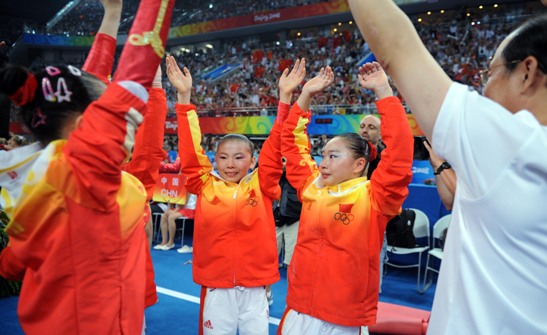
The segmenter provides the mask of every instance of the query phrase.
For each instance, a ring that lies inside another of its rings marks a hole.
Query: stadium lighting
[[[494,4],[494,8],[497,8],[498,6],[498,4]]]
[[[300,37],[301,36],[301,32],[298,32],[297,35],[298,36]]]
[[[352,23],[353,25],[353,21],[349,21],[350,26]]]
[[[471,16],[471,13],[467,13],[466,17],[467,15],[467,17]]]
[[[428,10],[427,15],[431,15],[432,14],[430,10],[429,12]]]
[[[213,45],[209,44],[206,44],[206,47],[210,49],[213,49]]]
[[[420,18],[418,18],[418,22],[422,22],[422,19]]]
[[[440,13],[443,14],[446,12],[443,10],[441,10]]]
[[[213,8],[213,4],[211,4],[213,3],[209,4],[209,9],[212,9]]]
[[[480,4],[479,9],[483,9],[483,6],[481,5]]]
[[[341,26],[343,24],[340,22],[339,21],[338,26]]]
[[[337,28],[334,28],[333,31],[336,32],[337,32]]]

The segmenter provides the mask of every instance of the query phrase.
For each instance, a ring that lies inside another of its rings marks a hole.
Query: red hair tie
[[[37,81],[35,77],[32,73],[28,72],[27,78],[24,84],[13,94],[8,97],[18,106],[22,106],[30,102],[34,99],[36,88],[37,90]]]

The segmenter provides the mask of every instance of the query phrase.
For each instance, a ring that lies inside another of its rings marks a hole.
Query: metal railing
[[[277,115],[277,107],[272,106],[264,107],[217,107],[197,106],[197,112],[199,116],[208,117],[229,117],[252,116],[273,116]],[[378,112],[375,103],[369,103],[362,105],[350,105],[346,104],[336,105],[312,105],[310,108],[313,114],[325,116],[330,115],[355,115],[377,114]],[[404,103],[403,104],[407,113],[411,113]],[[169,113],[174,115],[174,111]]]

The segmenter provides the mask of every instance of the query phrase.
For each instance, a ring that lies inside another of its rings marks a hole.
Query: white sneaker
[[[166,251],[174,248],[175,247],[174,243],[170,245],[165,245],[161,246],[160,250]]]
[[[177,252],[180,253],[191,253],[193,252],[193,248],[186,245],[182,246],[181,248],[177,249]]]
[[[158,250],[163,250],[161,249],[165,246],[164,245],[158,244],[154,246],[153,249]]]

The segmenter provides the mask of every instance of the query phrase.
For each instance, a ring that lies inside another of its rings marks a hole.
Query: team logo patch
[[[259,198],[256,195],[255,191],[253,190],[252,189],[249,193],[249,197],[246,202],[246,205],[249,206],[256,207],[258,203]]]
[[[354,214],[351,214],[351,210],[353,206],[353,204],[339,204],[339,211],[334,214],[334,218],[336,221],[340,221],[345,225],[349,225],[354,218]]]

